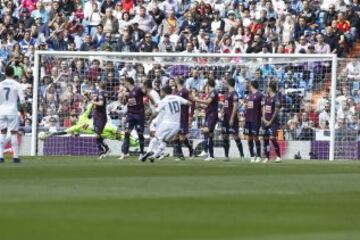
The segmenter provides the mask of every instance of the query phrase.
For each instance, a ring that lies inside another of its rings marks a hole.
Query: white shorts
[[[157,122],[158,118],[157,117],[153,119],[150,124],[149,129],[150,132],[155,132],[157,127]]]
[[[179,132],[180,130],[180,125],[178,124],[162,122],[157,128],[155,134],[158,139],[164,141],[168,141],[175,137]]]
[[[0,130],[7,129],[9,131],[17,131],[19,126],[19,116],[17,115],[0,115]]]

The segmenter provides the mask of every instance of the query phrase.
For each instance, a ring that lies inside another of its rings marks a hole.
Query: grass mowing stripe
[[[257,165],[237,162],[226,163],[220,162],[205,163],[199,160],[174,163],[171,159],[154,164],[142,163],[133,160],[119,161],[111,158],[104,161],[99,161],[92,158],[77,158],[65,157],[59,158],[26,159],[22,165],[0,164],[0,231],[1,239],[9,240],[16,239],[111,239],[115,238],[132,239],[229,239],[262,239],[266,240],[283,239],[358,239],[360,235],[359,207],[360,195],[358,184],[360,177],[360,164],[356,162],[290,161],[280,164]]]

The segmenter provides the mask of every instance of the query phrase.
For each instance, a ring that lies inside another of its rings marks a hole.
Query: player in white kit
[[[3,154],[6,143],[6,138],[8,130],[11,134],[11,143],[13,151],[13,163],[21,163],[18,155],[19,149],[17,136],[19,124],[19,120],[18,101],[22,106],[24,103],[24,95],[23,90],[21,84],[13,79],[14,75],[14,68],[8,65],[5,70],[6,79],[0,83],[0,132],[1,130],[0,139],[0,163],[4,162],[4,158]]]
[[[146,93],[149,98],[149,106],[152,113],[152,119],[150,125],[150,133],[154,133],[156,131],[157,119],[155,116],[156,116],[156,109],[161,99],[159,93],[153,89],[151,80],[148,80],[143,83]]]
[[[166,96],[160,101],[156,110],[158,114],[155,134],[155,138],[151,139],[147,153],[143,156],[142,161],[146,161],[147,158],[153,155],[157,158],[161,156],[164,151],[166,147],[166,141],[172,140],[178,133],[180,129],[181,111],[181,105],[189,105],[190,102],[176,95],[172,95],[172,90],[170,86],[167,86],[162,89],[162,93]]]

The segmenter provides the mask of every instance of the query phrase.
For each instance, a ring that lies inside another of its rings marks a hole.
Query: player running
[[[93,96],[92,102],[93,106],[92,116],[93,118],[94,126],[94,130],[96,138],[97,145],[99,150],[99,158],[101,158],[105,156],[110,150],[110,149],[106,143],[105,144],[104,139],[102,136],[103,131],[107,122],[106,104],[105,87],[105,83],[100,83],[99,86],[99,92]]]
[[[261,104],[263,96],[261,92],[258,89],[259,85],[258,81],[250,81],[250,94],[247,98],[247,102],[245,118],[246,119],[245,126],[245,132],[248,136],[248,141],[249,149],[251,157],[251,162],[261,162],[261,144],[259,138],[259,132],[261,124],[262,107]],[[255,140],[257,154],[255,159],[254,148],[254,142]]]
[[[238,107],[238,98],[239,100],[238,94],[235,90],[235,79],[231,78],[227,80],[228,93],[226,97],[224,106],[223,125],[223,145],[225,153],[225,160],[229,162],[229,155],[230,143],[229,134],[233,134],[232,135],[235,141],[241,157],[242,158],[244,157],[243,148],[241,140],[239,136],[239,130]]]
[[[125,80],[124,85],[128,92],[123,96],[123,102],[127,104],[127,114],[126,125],[125,138],[122,147],[122,154],[119,159],[122,160],[129,156],[130,138],[131,131],[135,128],[137,132],[139,140],[140,148],[140,155],[139,159],[141,159],[144,153],[144,133],[145,111],[143,99],[145,95],[146,91],[140,87],[134,85],[134,79],[128,76]]]
[[[172,90],[170,86],[166,86],[161,90],[165,96],[159,103],[157,108],[158,118],[158,122],[155,134],[155,138],[152,138],[148,148],[153,150],[147,152],[141,159],[141,161],[146,161],[147,158],[153,155],[155,158],[159,158],[165,150],[166,146],[166,142],[170,141],[178,134],[180,130],[181,110],[181,105],[189,105],[190,102],[176,95],[172,94]],[[154,158],[149,159],[153,162]]]
[[[276,137],[277,132],[278,128],[277,118],[280,107],[280,103],[277,94],[277,86],[275,82],[270,82],[268,89],[268,94],[263,98],[262,105],[262,129],[264,140],[264,152],[266,157],[263,161],[263,163],[267,163],[269,161],[270,153],[270,144],[269,139],[270,139],[274,147],[277,156],[275,162],[281,162],[280,153],[280,149]]]
[[[182,150],[182,144],[186,144],[185,145],[189,150],[189,157],[193,157],[193,148],[189,141],[188,136],[187,137],[189,130],[189,105],[182,105],[181,108],[181,112],[180,131],[178,137],[175,141],[176,143],[176,152],[180,160],[185,160]],[[177,95],[189,101],[190,99],[190,94],[184,84],[184,79],[180,77],[181,78],[178,78],[176,82],[176,86],[178,90]]]
[[[0,139],[0,163],[4,163],[4,156],[3,156],[6,138],[9,130],[11,137],[11,143],[13,151],[13,163],[20,163],[19,152],[18,139],[17,137],[19,124],[18,101],[22,106],[24,103],[24,95],[23,90],[21,84],[13,79],[14,75],[14,68],[10,66],[6,66],[5,73],[6,79],[0,83],[0,132],[1,130]]]
[[[209,94],[208,98],[206,100],[202,100],[198,98],[194,97],[194,101],[207,105],[206,109],[205,124],[202,130],[204,136],[205,146],[209,153],[209,156],[205,159],[203,160],[208,161],[215,160],[214,155],[214,150],[213,135],[218,119],[218,106],[219,98],[218,93],[215,88],[215,80],[213,79],[209,79],[207,83],[207,86]]]

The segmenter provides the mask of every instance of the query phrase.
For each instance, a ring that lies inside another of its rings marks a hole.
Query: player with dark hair
[[[248,141],[249,149],[251,157],[251,162],[261,162],[261,143],[259,139],[259,131],[261,126],[261,122],[262,108],[261,104],[263,96],[261,92],[258,90],[259,86],[259,82],[255,80],[250,82],[250,93],[247,98],[247,102],[245,118],[246,119],[245,126],[245,132],[248,136]],[[254,140],[256,145],[256,152],[257,154],[255,159],[254,148]]]
[[[4,158],[3,154],[6,143],[7,133],[10,132],[11,136],[11,143],[13,150],[13,163],[20,163],[19,152],[19,148],[17,136],[18,132],[19,124],[19,119],[18,104],[19,102],[22,106],[25,102],[24,97],[24,93],[21,84],[17,82],[14,78],[15,71],[12,66],[6,66],[5,71],[6,79],[0,82],[0,163],[4,163]]]
[[[140,87],[135,86],[134,80],[130,77],[126,77],[124,83],[124,85],[128,92],[122,97],[123,102],[127,104],[127,113],[126,126],[125,137],[124,142],[122,146],[122,154],[119,159],[123,159],[128,156],[130,144],[130,137],[131,131],[135,128],[137,132],[139,140],[140,148],[141,158],[144,153],[144,131],[145,111],[143,99],[146,91]]]
[[[105,83],[100,83],[99,86],[99,92],[93,96],[92,105],[93,103],[93,113],[92,111],[94,126],[94,131],[96,135],[96,140],[99,151],[99,158],[106,156],[110,149],[109,149],[108,145],[104,142],[104,138],[102,136],[103,131],[105,126],[107,122],[106,103],[105,88]]]
[[[207,105],[206,109],[205,124],[202,130],[203,134],[204,134],[205,146],[208,150],[209,154],[208,158],[205,159],[205,161],[209,161],[214,160],[214,152],[213,133],[215,129],[217,121],[218,121],[218,106],[219,98],[218,93],[215,88],[215,81],[213,78],[209,78],[211,79],[208,79],[207,86],[209,95],[207,99],[206,100],[202,100],[198,98],[194,97],[194,101]]]
[[[268,87],[268,92],[266,96],[264,96],[262,103],[262,132],[264,139],[264,152],[266,157],[263,161],[263,163],[267,163],[269,161],[270,153],[270,144],[269,140],[271,140],[275,150],[277,156],[275,162],[281,162],[279,145],[276,139],[277,132],[278,128],[277,118],[280,107],[280,103],[277,94],[277,84],[271,81]]]
[[[239,130],[238,107],[238,101],[239,97],[237,92],[235,90],[235,79],[231,78],[227,80],[228,93],[226,97],[224,106],[223,125],[223,146],[224,148],[226,161],[230,160],[229,159],[229,155],[230,143],[229,134],[232,134],[238,148],[241,158],[244,158],[243,148],[241,140],[239,136]]]
[[[155,155],[149,159],[153,162],[155,159],[159,159],[164,154],[166,147],[166,143],[172,140],[176,137],[180,130],[181,110],[181,105],[187,105],[190,103],[188,100],[184,99],[179,96],[173,94],[171,86],[166,86],[162,88],[162,93],[164,97],[159,103],[156,110],[158,120],[155,133],[155,137],[151,139],[148,150],[146,154],[142,156],[140,160],[145,161],[149,157]]]
[[[189,131],[189,110],[190,106],[188,105],[182,105],[181,108],[181,114],[180,131],[177,139],[175,140],[176,144],[176,152],[181,160],[184,160],[184,156],[182,150],[182,144],[185,144],[186,148],[187,146],[189,150],[189,156],[192,157],[193,155],[193,148],[187,136]],[[177,89],[178,90],[177,95],[189,101],[190,99],[190,93],[184,85],[185,81],[184,82],[184,78],[179,77],[176,81]]]

